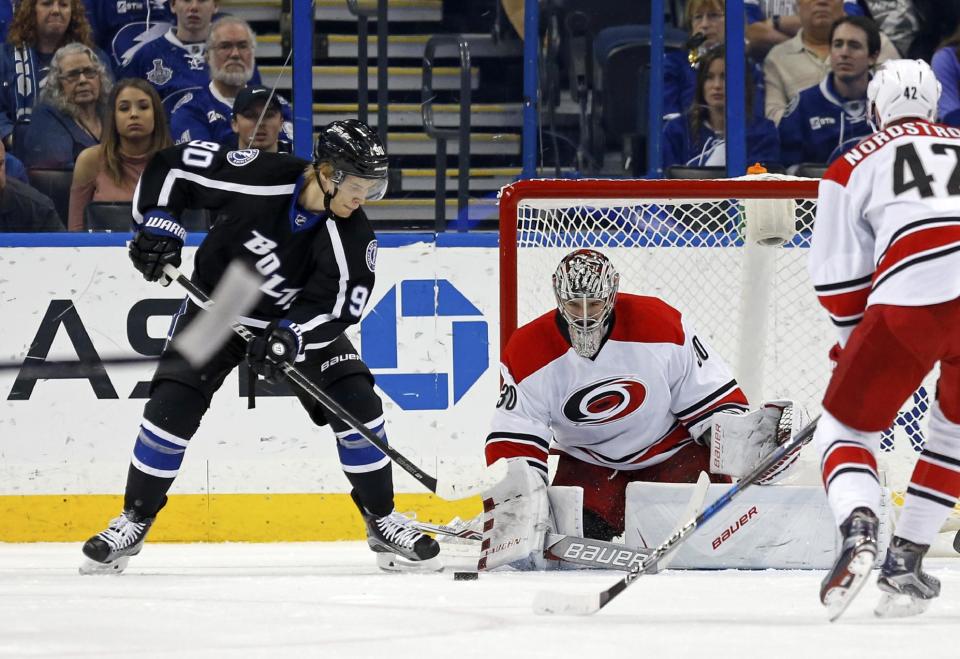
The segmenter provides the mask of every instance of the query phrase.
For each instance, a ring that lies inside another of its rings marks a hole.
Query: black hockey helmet
[[[373,186],[367,193],[367,200],[378,200],[383,198],[387,189],[388,161],[386,151],[377,133],[365,123],[355,119],[346,119],[332,122],[320,130],[315,139],[313,153],[313,162],[315,166],[325,162],[331,164],[334,171],[331,179],[338,189],[347,175],[379,181],[380,184]]]

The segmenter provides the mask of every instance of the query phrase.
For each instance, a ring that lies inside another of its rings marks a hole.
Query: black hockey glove
[[[157,281],[164,278],[163,269],[166,264],[170,264],[177,268],[181,263],[181,254],[185,232],[180,226],[169,220],[165,220],[166,226],[162,228],[150,228],[148,223],[153,222],[158,218],[150,218],[145,226],[141,227],[134,236],[129,246],[129,256],[135,267],[141,273],[147,281]]]
[[[264,329],[263,333],[250,341],[247,346],[247,360],[249,365],[254,372],[264,377],[268,382],[275,383],[281,379],[282,371],[278,366],[283,363],[293,364],[302,347],[302,337],[299,327],[294,323],[284,320],[272,322]]]

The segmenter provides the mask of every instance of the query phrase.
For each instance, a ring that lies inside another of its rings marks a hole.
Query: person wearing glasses
[[[227,16],[218,20],[214,23],[207,41],[206,58],[209,65],[209,83],[198,89],[187,90],[175,105],[171,114],[171,133],[175,142],[179,144],[197,140],[207,141],[230,147],[237,146],[237,139],[231,124],[234,113],[234,104],[238,94],[254,80],[256,69],[255,61],[256,37],[248,23],[236,17]],[[274,95],[280,109],[282,130],[280,141],[286,145],[287,152],[292,139],[292,113],[286,100]],[[249,148],[250,144],[240,144],[238,148]]]
[[[73,169],[76,159],[82,150],[99,143],[101,139],[107,99],[112,83],[103,62],[91,48],[79,43],[72,43],[59,49],[52,59],[47,82],[41,94],[40,103],[34,110],[32,120],[24,135],[20,152],[26,168]]]
[[[176,18],[176,24],[160,37],[144,45],[123,65],[118,77],[146,78],[156,88],[169,115],[175,105],[187,91],[203,87],[209,83],[209,70],[206,52],[213,18],[218,9],[219,0],[170,0],[169,5]],[[259,84],[259,76],[255,74],[253,80]]]

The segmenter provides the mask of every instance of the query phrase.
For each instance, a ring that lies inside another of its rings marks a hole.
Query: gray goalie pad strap
[[[635,549],[621,544],[578,537],[554,534],[548,534],[545,542],[544,558],[599,569],[615,569],[629,572],[641,563],[651,552],[647,549]],[[647,571],[649,573],[656,572],[655,568]]]

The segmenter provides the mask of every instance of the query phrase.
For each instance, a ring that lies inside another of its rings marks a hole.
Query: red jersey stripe
[[[527,444],[514,443],[506,441],[488,443],[485,448],[485,455],[488,467],[501,458],[524,458],[536,460],[545,464],[547,459],[547,452],[538,447]]]
[[[888,248],[880,262],[874,275],[874,281],[881,277],[883,273],[905,259],[925,251],[960,243],[960,226],[952,225],[948,226],[941,226],[914,232],[901,238]]]
[[[833,294],[824,294],[818,295],[819,302],[832,316],[839,317],[845,317],[854,316],[863,313],[866,308],[868,299],[871,289],[868,283],[863,289]]]

